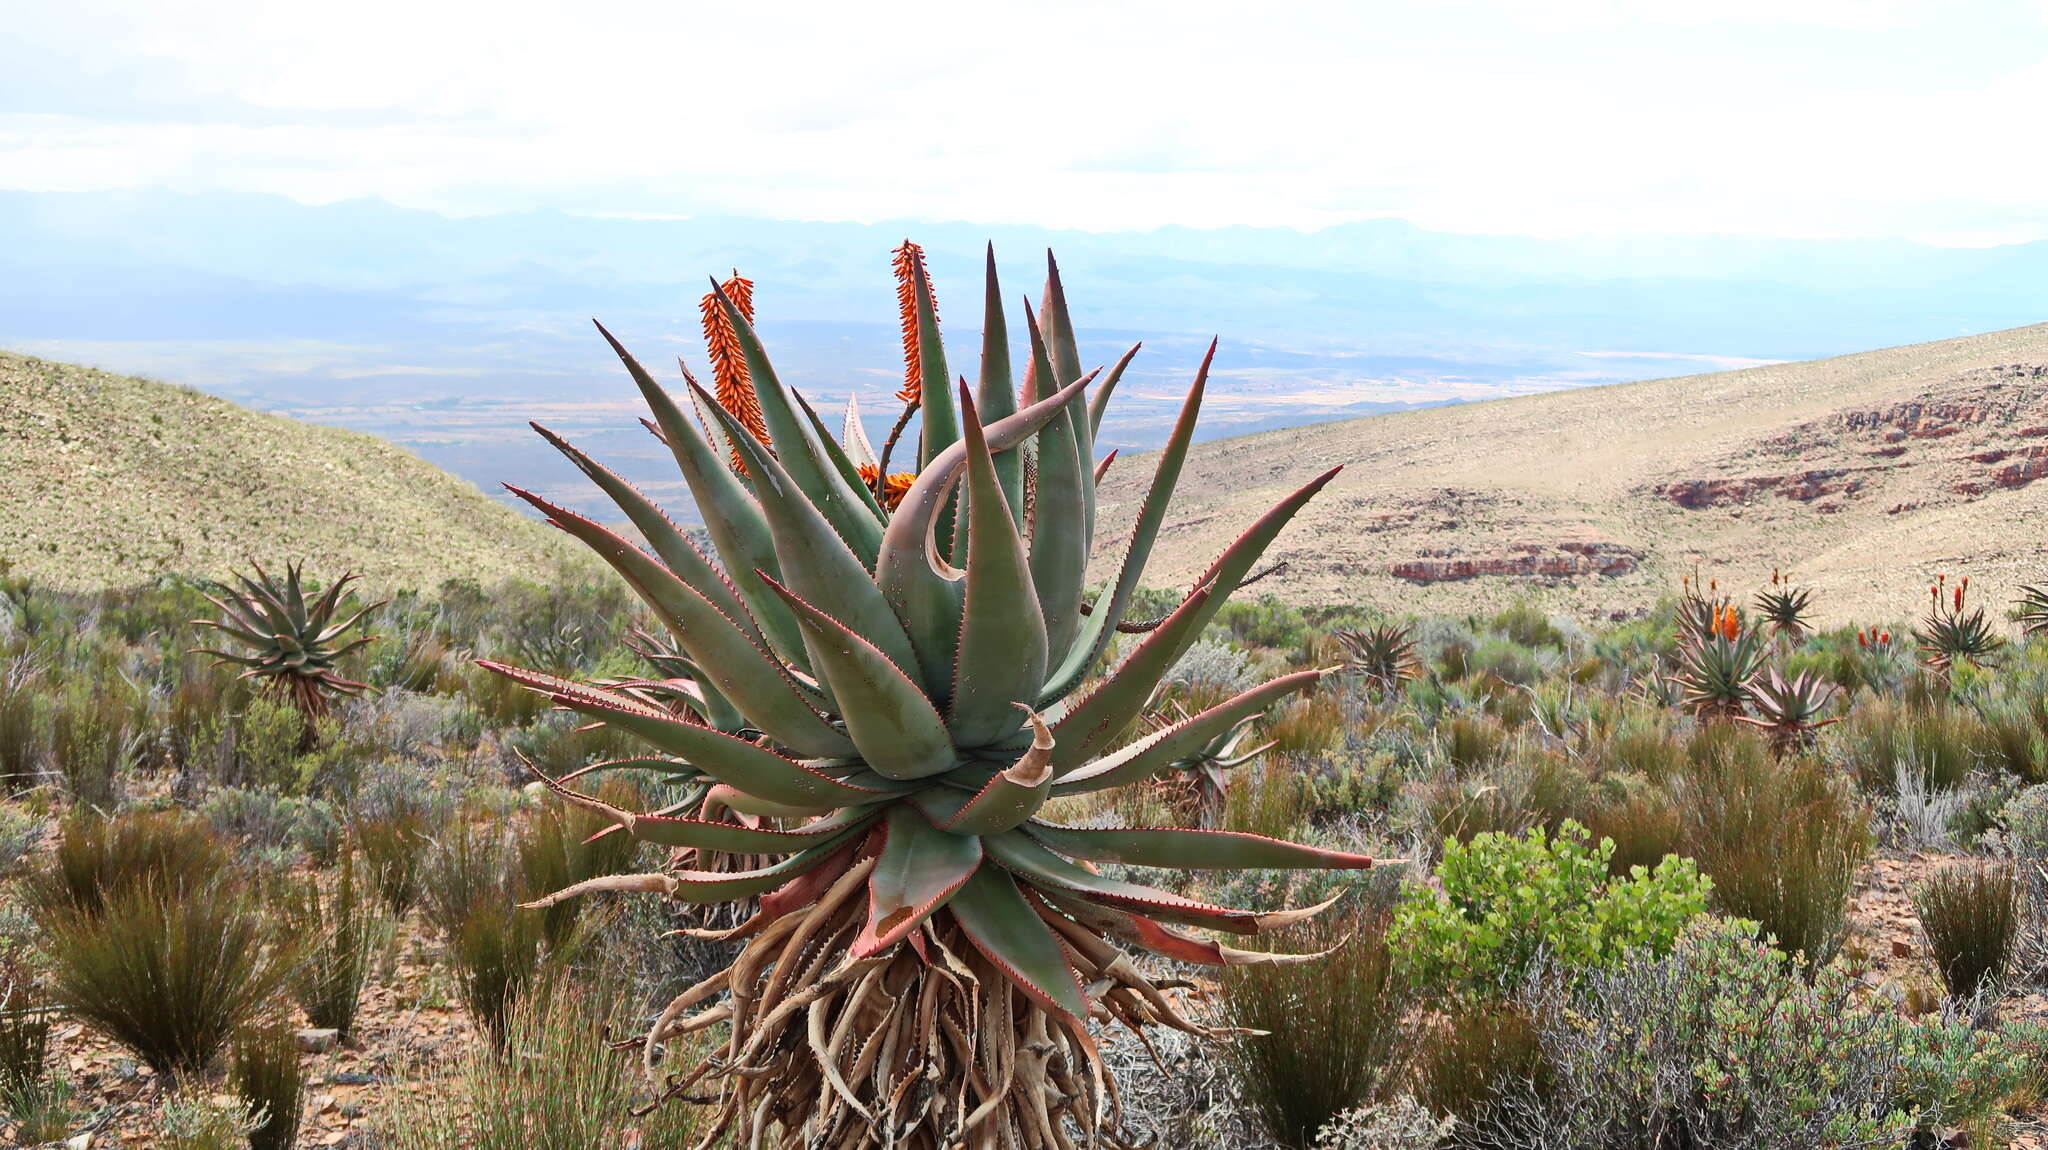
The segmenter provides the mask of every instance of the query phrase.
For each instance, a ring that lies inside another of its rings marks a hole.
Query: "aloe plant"
[[[1914,634],[1919,641],[1922,665],[1946,677],[1958,661],[1982,666],[1991,663],[2004,642],[1994,631],[1983,607],[1970,605],[1968,576],[1951,586],[1944,575],[1930,589],[1930,607]]]
[[[2015,618],[2027,636],[2048,635],[2048,587],[2028,585],[2021,588],[2021,596],[2016,607]]]
[[[381,603],[364,606],[336,622],[344,592],[356,576],[346,573],[310,600],[300,564],[287,564],[285,579],[280,582],[252,562],[256,578],[238,575],[241,591],[222,589],[220,596],[206,596],[221,612],[223,618],[192,620],[195,626],[213,629],[244,648],[240,651],[201,648],[192,653],[213,655],[218,663],[243,666],[241,677],[255,681],[263,691],[291,702],[307,719],[307,739],[312,737],[312,722],[328,712],[331,697],[360,696],[369,685],[343,677],[337,670],[341,658],[375,640],[363,634],[345,641],[343,637],[360,626]]]
[[[1368,630],[1337,630],[1334,635],[1347,654],[1346,671],[1360,676],[1363,682],[1380,692],[1389,693],[1400,689],[1403,684],[1420,676],[1421,665],[1416,653],[1417,643],[1412,626],[1382,622]]]
[[[1774,568],[1770,586],[1758,592],[1753,602],[1760,621],[1769,625],[1778,636],[1793,643],[1803,640],[1812,630],[1812,589],[1795,586],[1789,577]]]
[[[1762,670],[1767,652],[1762,630],[1744,627],[1736,608],[1725,603],[1712,606],[1712,621],[1699,625],[1694,612],[1681,613],[1681,637],[1677,670],[1670,680],[1679,690],[1678,706],[1706,722],[1743,716],[1752,697],[1752,690]]]
[[[1218,905],[1100,873],[1098,863],[1170,868],[1370,868],[1373,858],[1240,833],[1173,828],[1078,828],[1048,818],[1048,801],[1140,783],[1194,754],[1277,700],[1315,685],[1322,672],[1293,673],[1122,743],[1156,687],[1295,513],[1337,473],[1334,468],[1282,500],[1221,554],[1187,595],[1111,668],[1101,666],[1136,593],[1188,449],[1216,347],[1205,356],[1111,575],[1091,596],[1087,573],[1096,520],[1094,434],[1133,349],[1106,373],[1084,373],[1055,264],[1038,311],[1025,310],[1031,351],[1018,393],[993,252],[989,252],[980,381],[953,389],[923,262],[911,257],[921,428],[915,476],[892,511],[883,508],[845,447],[777,376],[746,314],[713,286],[742,354],[766,436],[757,436],[684,371],[689,396],[680,404],[607,332],[703,514],[716,563],[635,489],[552,433],[539,429],[614,500],[650,550],[533,493],[512,490],[613,565],[673,635],[698,705],[677,709],[616,689],[485,663],[561,705],[644,738],[648,756],[618,764],[686,776],[690,792],[670,813],[632,813],[549,780],[561,798],[607,816],[625,833],[690,853],[773,856],[776,862],[739,871],[703,867],[592,879],[537,901],[538,906],[593,890],[640,891],[699,905],[759,897],[758,911],[722,936],[746,942],[734,964],[672,1001],[643,1039],[650,1069],[672,1039],[723,1024],[728,1034],[700,1063],[671,1077],[673,1095],[715,1092],[713,1131],[752,1145],[1057,1148],[1114,1136],[1120,1124],[1090,1021],[1218,1034],[1186,1013],[1133,961],[1133,950],[1212,967],[1304,959],[1232,948],[1199,931],[1260,934],[1323,909],[1267,911]]]
[[[1820,718],[1839,690],[1811,672],[1803,672],[1788,680],[1776,669],[1772,669],[1767,678],[1758,678],[1751,686],[1748,698],[1757,711],[1757,716],[1736,716],[1737,721],[1759,728],[1767,733],[1774,755],[1780,757],[1812,746],[1820,729],[1842,721],[1842,717]]]

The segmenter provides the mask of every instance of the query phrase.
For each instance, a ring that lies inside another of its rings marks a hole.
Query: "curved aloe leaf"
[[[880,810],[870,807],[845,808],[794,830],[749,827],[733,823],[637,813],[619,808],[598,798],[571,789],[528,764],[550,791],[572,804],[603,816],[634,838],[666,846],[715,850],[720,852],[787,854],[810,849],[826,841],[838,842],[847,833],[869,825],[882,816]]]
[[[1054,744],[1052,733],[1040,719],[1021,704],[1016,705],[1029,719],[1034,731],[1032,747],[1011,766],[1000,772],[939,825],[942,830],[960,834],[985,836],[1008,831],[1026,822],[1044,805],[1053,781],[1050,753]]]
[[[528,425],[574,464],[611,498],[670,571],[758,641],[758,630],[746,612],[735,589],[656,505],[630,484],[537,421]]]
[[[857,785],[830,777],[751,742],[686,721],[630,698],[550,676],[481,660],[479,664],[563,705],[639,735],[660,749],[686,760],[701,772],[750,795],[797,809],[863,805],[898,792],[891,789]]]
[[[1084,400],[1078,395],[1038,432],[1030,548],[1030,566],[1052,652],[1066,652],[1079,625],[1078,606],[1089,555],[1087,468],[1074,434]],[[1034,318],[1030,323],[1034,376],[1043,379],[1051,375],[1045,342]]]
[[[802,670],[810,668],[794,618],[776,596],[768,592],[752,573],[758,569],[778,574],[779,568],[768,526],[758,505],[726,464],[723,452],[714,451],[696,425],[679,409],[670,396],[601,323],[597,328],[618,355],[655,417],[655,425],[681,471],[720,556],[730,566],[730,577],[776,653]]]
[[[1178,921],[1243,934],[1258,933],[1277,924],[1273,915],[1199,902],[1173,893],[1096,874],[1060,856],[1021,830],[986,838],[983,845],[987,856],[1024,880],[1049,891],[1074,894],[1166,921]]]
[[[791,394],[779,380],[752,325],[713,280],[712,287],[735,332],[747,362],[748,374],[778,459],[797,486],[865,564],[871,564],[880,541],[881,525],[866,503],[827,458],[808,420],[796,411]]]
[[[788,588],[801,598],[855,629],[908,675],[918,676],[918,663],[906,633],[865,566],[802,493],[779,463],[721,407],[714,412],[741,454],[753,478]],[[819,657],[806,632],[811,667],[818,668]],[[770,572],[755,572],[765,584],[773,578]],[[707,394],[702,401],[715,407]]]
[[[1067,795],[1103,790],[1139,782],[1197,751],[1222,732],[1251,719],[1288,694],[1315,686],[1324,672],[1312,670],[1275,678],[1188,718],[1136,740],[1116,752],[1064,774],[1054,789],[1056,794]]]
[[[1213,338],[1193,381],[1168,440],[1160,452],[1153,477],[1119,562],[1118,573],[1109,591],[1099,596],[1070,649],[1055,653],[1061,660],[1045,687],[1041,700],[1066,696],[1080,684],[1105,651],[1138,588],[1182,470],[1199,415],[1217,343]]]
[[[867,923],[848,951],[853,959],[865,958],[899,942],[953,896],[979,868],[982,858],[981,840],[973,836],[951,834],[935,829],[915,810],[900,805],[890,808],[884,825],[882,848],[868,881],[869,905]]]
[[[965,442],[954,444],[919,473],[888,522],[874,579],[921,652],[946,653],[944,663],[925,663],[922,680],[930,697],[942,703],[951,697],[953,658],[961,621],[962,573],[942,563],[933,538],[941,512],[966,463]],[[1085,379],[1044,401],[983,427],[984,438],[992,453],[1014,448],[1037,431],[1085,388]]]
[[[1254,834],[1181,828],[1072,828],[1034,821],[1025,825],[1024,832],[1053,850],[1068,857],[1149,867],[1184,869],[1370,869],[1376,864],[1372,856],[1327,850]]]
[[[927,777],[948,770],[959,758],[944,722],[923,691],[883,652],[847,626],[771,580],[768,585],[784,595],[811,639],[814,660],[838,701],[848,731],[866,763],[885,778],[907,780]]]
[[[989,746],[1017,732],[1044,676],[1048,641],[1023,541],[1017,531],[973,404],[963,386],[960,399],[964,413],[969,495],[967,506],[970,528],[963,608],[948,724],[960,746]]]
[[[953,897],[949,909],[975,947],[1032,998],[1078,1022],[1089,1014],[1088,998],[1058,938],[1033,909],[1010,876],[997,868],[980,867]]]
[[[1012,415],[1018,408],[1006,320],[992,243],[987,247],[983,341],[975,404],[983,420],[993,423]],[[1021,451],[1012,450],[995,455],[995,467],[1007,503],[1017,527],[1022,528],[1024,509],[1023,463]]]
[[[1125,371],[1143,346],[1141,341],[1127,350],[1112,367],[1096,390],[1089,403],[1089,424],[1091,441],[1098,437],[1101,422],[1111,396]],[[1215,345],[1212,340],[1212,354]]]
[[[678,643],[688,652],[700,676],[740,710],[750,724],[801,755],[817,757],[853,754],[854,742],[823,719],[799,694],[780,664],[761,650],[750,636],[689,585],[627,541],[590,520],[531,493],[506,485],[509,491],[528,502],[611,564],[662,619]]]

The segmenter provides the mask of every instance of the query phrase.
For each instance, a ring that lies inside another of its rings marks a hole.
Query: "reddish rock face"
[[[1656,493],[1682,508],[1692,510],[1749,503],[1756,496],[1768,492],[1790,500],[1810,502],[1824,496],[1855,494],[1866,485],[1867,477],[1856,473],[1889,470],[1873,467],[1821,469],[1782,475],[1749,476],[1723,479],[1693,479],[1677,481],[1659,486]]]
[[[1844,500],[1879,491],[1903,468],[1919,468],[1926,479],[1911,492],[1895,490],[1890,495],[1946,493],[1967,498],[2018,488],[2048,476],[2048,446],[2037,441],[2048,434],[2047,365],[2011,364],[1964,373],[1916,397],[1879,409],[1839,411],[1774,436],[1738,457],[1747,468],[1758,456],[1775,457],[1806,469],[1781,473],[1676,478],[1650,489],[1650,493],[1686,510],[1726,509],[1727,515],[1740,517],[1742,507],[1769,495],[1804,504],[1820,515],[1842,511]],[[1824,466],[1858,456],[1875,462],[1860,466]],[[1916,500],[1894,502],[1893,515],[1920,506]]]
[[[1617,544],[1602,542],[1564,541],[1553,544],[1515,544],[1509,549],[1514,554],[1473,557],[1428,557],[1391,564],[1391,574],[1400,579],[1425,584],[1485,577],[1506,577],[1555,582],[1582,576],[1616,577],[1635,571],[1643,558],[1642,552]]]

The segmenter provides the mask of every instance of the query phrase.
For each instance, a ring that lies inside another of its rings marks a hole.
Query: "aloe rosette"
[[[346,616],[340,616],[343,595],[356,577],[347,573],[310,599],[299,564],[288,564],[282,582],[252,562],[255,578],[237,575],[240,591],[222,587],[219,594],[205,596],[220,611],[220,618],[191,620],[194,626],[212,629],[241,648],[235,651],[212,648],[195,649],[192,653],[214,656],[216,663],[243,667],[240,677],[255,682],[264,693],[287,700],[311,721],[328,713],[330,697],[356,697],[369,689],[367,684],[344,677],[338,670],[342,658],[374,641],[374,636],[344,637],[364,624],[371,612],[384,603],[364,605]]]
[[[618,765],[659,768],[692,783],[687,801],[662,813],[627,812],[550,780],[559,795],[687,858],[758,855],[775,861],[741,870],[702,867],[594,879],[541,901],[597,890],[645,891],[695,904],[758,898],[758,911],[722,936],[745,941],[732,966],[675,998],[644,1037],[650,1072],[684,1036],[725,1028],[701,1059],[668,1075],[670,1095],[708,1097],[717,1107],[706,1145],[735,1130],[746,1145],[1057,1148],[1121,1142],[1120,1119],[1089,1020],[1218,1034],[1190,1017],[1136,963],[1134,951],[1207,966],[1302,960],[1228,947],[1205,932],[1254,935],[1303,918],[1321,907],[1273,912],[1218,905],[1107,874],[1099,867],[1367,869],[1374,859],[1236,832],[1062,825],[1045,812],[1050,801],[1143,782],[1201,752],[1282,697],[1312,688],[1321,672],[1293,673],[1126,740],[1156,688],[1287,522],[1336,472],[1289,494],[1221,554],[1174,609],[1108,668],[1106,656],[1137,590],[1192,437],[1215,345],[1198,371],[1120,557],[1099,587],[1087,578],[1096,514],[1094,436],[1130,352],[1107,371],[1084,374],[1055,264],[1036,314],[1026,305],[1030,355],[1019,390],[991,251],[979,383],[953,386],[921,257],[911,279],[921,425],[915,474],[894,510],[885,510],[847,451],[773,369],[747,315],[713,287],[740,347],[766,436],[755,435],[692,378],[680,404],[606,331],[677,463],[709,530],[708,555],[627,482],[535,425],[613,499],[647,547],[528,491],[514,492],[612,564],[670,633],[691,705],[655,705],[644,690],[611,689],[485,663],[563,706],[645,739],[650,755]]]

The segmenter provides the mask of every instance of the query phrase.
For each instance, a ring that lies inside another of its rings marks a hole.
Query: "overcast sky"
[[[946,219],[1114,230],[1176,224],[1313,226],[1392,215],[1438,230],[1556,236],[1669,232],[1887,236],[1975,246],[2048,237],[2048,1],[1909,3],[1815,0],[1284,3],[1072,5],[612,2],[133,3],[12,3],[0,41],[0,187],[47,190],[151,188],[272,192],[314,203],[366,196],[457,214],[544,207],[598,214],[738,213],[792,219]]]

